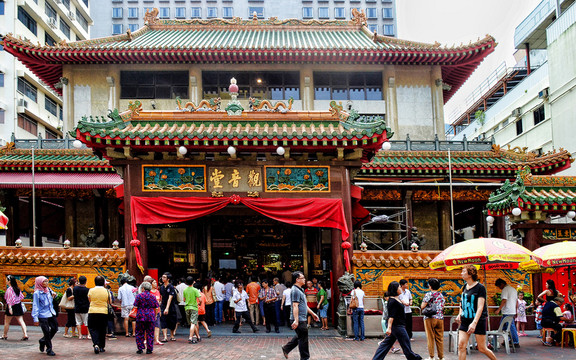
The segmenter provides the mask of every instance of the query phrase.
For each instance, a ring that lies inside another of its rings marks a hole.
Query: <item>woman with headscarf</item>
[[[7,308],[4,320],[4,331],[3,335],[0,339],[7,340],[7,336],[12,318],[15,317],[22,328],[23,336],[21,340],[24,341],[28,340],[27,329],[23,319],[23,307],[22,300],[24,299],[24,295],[20,289],[14,276],[9,275],[6,280],[10,285],[6,291],[4,296],[7,304]]]
[[[105,284],[105,280],[103,276],[96,276],[94,280],[95,287],[90,289],[88,293],[88,296],[90,303],[88,314],[88,327],[92,340],[94,353],[98,354],[101,352],[105,352],[107,327],[108,323],[108,306],[111,302],[110,294],[104,286]]]
[[[55,294],[48,286],[49,281],[45,276],[40,276],[35,279],[35,284],[33,298],[32,316],[35,325],[40,327],[43,333],[43,337],[39,341],[39,348],[42,353],[45,349],[48,356],[55,356],[52,347],[52,339],[58,330],[58,326],[56,318],[56,312],[54,308],[53,301]]]
[[[143,282],[141,286],[144,292],[136,295],[134,305],[137,310],[136,319],[135,337],[137,346],[137,353],[141,354],[146,346],[146,353],[150,355],[153,351],[154,339],[154,332],[156,317],[159,312],[159,304],[154,295],[150,293],[152,286],[149,282]]]

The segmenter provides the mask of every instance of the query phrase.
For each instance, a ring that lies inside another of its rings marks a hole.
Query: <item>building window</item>
[[[392,19],[393,17],[393,9],[391,8],[383,8],[383,18],[386,19]]]
[[[4,1],[0,1],[0,15],[5,15],[5,3]],[[3,114],[3,111],[2,112]]]
[[[56,45],[56,41],[46,32],[45,33],[45,44],[49,45],[50,46],[54,46]]]
[[[336,7],[334,10],[334,17],[337,19],[345,19],[346,15],[345,14],[345,8],[341,7]]]
[[[186,16],[186,8],[182,7],[177,7],[175,10],[175,17],[181,19],[185,18]]]
[[[369,19],[376,19],[377,17],[377,9],[375,8],[367,8],[366,11],[366,17]]]
[[[58,116],[57,108],[57,104],[51,98],[47,97],[45,97],[45,109],[53,115],[56,116]]]
[[[304,7],[302,8],[303,12],[303,19],[313,18],[313,8],[311,7]]]
[[[170,8],[168,7],[161,7],[159,10],[159,17],[162,19],[166,19],[170,17]]]
[[[122,31],[123,27],[122,24],[113,24],[113,28],[112,33],[114,35],[120,34],[124,31]]]
[[[256,12],[257,16],[257,18],[262,19],[264,18],[264,7],[249,7],[249,15],[248,13],[249,18],[252,18],[254,13]]]
[[[139,10],[138,8],[128,8],[128,18],[131,19],[138,18],[138,14]]]
[[[18,17],[19,21],[23,23],[34,35],[37,35],[37,24],[35,20],[20,6],[18,8]]]
[[[78,9],[76,9],[76,18],[84,30],[88,32],[88,22],[84,16],[82,15]]]
[[[37,102],[37,88],[25,79],[19,76],[18,81],[18,91],[30,99],[35,102]]]
[[[378,26],[377,24],[368,24],[368,29],[373,33],[377,32]]]
[[[199,7],[192,7],[191,10],[191,17],[194,18],[201,18],[202,16],[201,12],[201,8]]]
[[[70,9],[70,0],[62,0],[62,2],[67,9]]]
[[[207,10],[207,18],[216,18],[217,16],[217,7],[208,7]]]
[[[69,40],[70,38],[70,27],[61,17],[60,19],[60,29]]]
[[[320,19],[325,19],[329,18],[329,8],[327,7],[319,7],[318,10],[318,15]]]
[[[137,24],[128,24],[128,27],[132,33],[138,30],[139,29],[139,25]]]
[[[5,111],[4,109],[0,109],[0,124],[4,124],[5,122]],[[1,12],[0,15],[2,15]]]
[[[0,72],[0,87],[4,87],[4,73]]]
[[[395,34],[394,29],[394,25],[384,25],[384,35],[389,36],[394,36]]]
[[[28,132],[36,136],[37,136],[38,127],[37,122],[24,114],[19,114],[18,117],[18,126]]]
[[[315,100],[382,100],[382,74],[378,72],[354,73],[328,72],[314,72]]]
[[[57,13],[55,9],[49,4],[46,1],[45,8],[45,13],[48,17],[56,20],[57,18]]]
[[[545,112],[544,105],[542,105],[533,112],[534,120],[534,125],[536,125],[545,120]]]
[[[232,18],[233,16],[233,8],[231,7],[223,7],[222,12],[222,17],[225,18]]]
[[[45,129],[45,139],[58,139],[58,137],[56,133],[48,129]]]
[[[244,99],[251,97],[262,99],[279,100],[286,100],[291,97],[295,100],[300,100],[300,81],[299,72],[220,72],[206,71],[202,73],[203,89],[203,97],[207,98],[227,96],[229,97],[228,88],[232,77],[236,78],[239,88],[239,97]]]
[[[522,118],[520,118],[520,119],[516,121],[516,134],[519,135],[523,133],[523,127]]]
[[[122,19],[123,15],[123,8],[113,8],[112,11],[112,18],[115,19]]]
[[[121,99],[173,99],[177,97],[188,98],[188,71],[171,72],[122,71],[120,79],[121,83]]]

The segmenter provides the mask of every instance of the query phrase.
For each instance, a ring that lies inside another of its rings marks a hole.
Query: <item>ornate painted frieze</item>
[[[267,192],[330,192],[330,167],[326,166],[321,166],[317,167],[311,166],[287,166],[283,167],[269,166],[265,166],[265,180]]]
[[[171,191],[198,192],[206,190],[206,167],[197,165],[193,166],[185,165],[142,165],[142,187],[143,191]]]

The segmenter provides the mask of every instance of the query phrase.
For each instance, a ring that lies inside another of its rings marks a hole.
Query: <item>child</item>
[[[567,327],[573,323],[574,321],[572,311],[573,309],[571,304],[570,303],[566,303],[564,306],[565,310],[562,314],[562,317],[565,319],[561,322],[563,325],[563,327]]]
[[[542,302],[538,297],[535,301],[536,310],[535,311],[535,319],[536,329],[541,331],[539,336],[538,334],[538,338],[542,338],[543,333],[543,329],[541,324],[542,318],[543,303]]]
[[[524,292],[520,291],[519,290],[518,294],[516,318],[516,322],[517,322],[516,326],[518,330],[518,335],[521,336],[527,336],[525,332],[525,325],[527,321],[526,318],[526,302],[527,301],[523,300],[524,295]]]

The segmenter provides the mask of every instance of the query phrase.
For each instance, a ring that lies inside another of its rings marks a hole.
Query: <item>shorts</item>
[[[83,325],[88,326],[88,313],[75,313],[76,326],[80,326]]]
[[[322,309],[318,309],[318,316],[321,318],[327,318],[327,316],[329,304],[327,304],[323,306]]]
[[[186,312],[186,316],[190,324],[194,324],[194,325],[198,324],[198,320],[199,316],[198,314],[198,310],[192,309],[187,309]]]
[[[205,314],[199,314],[198,317],[198,322],[205,322],[206,316]]]
[[[541,322],[542,321],[538,321],[534,322],[536,323],[536,329],[538,330],[542,330],[543,328]]]
[[[121,317],[124,318],[128,318],[130,313],[133,308],[133,306],[122,306],[121,309]]]
[[[486,327],[487,323],[485,318],[481,318],[478,322],[478,323],[475,329],[474,334],[479,335],[486,335]],[[461,323],[459,329],[459,330],[467,332],[468,330],[469,325],[473,322],[474,318],[461,318]]]

